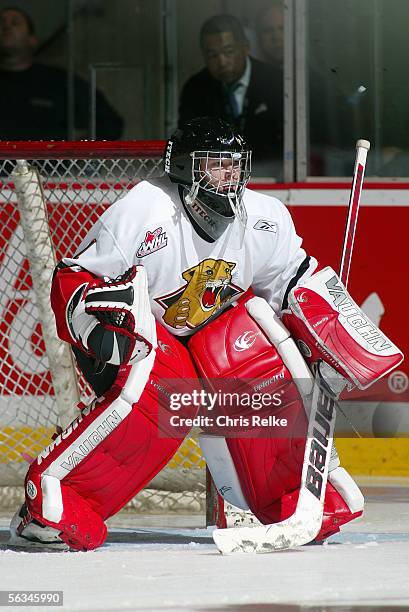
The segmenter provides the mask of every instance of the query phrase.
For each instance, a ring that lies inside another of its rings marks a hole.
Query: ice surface
[[[321,546],[307,546],[290,551],[282,551],[267,555],[247,555],[221,556],[212,543],[211,531],[200,525],[201,517],[177,517],[177,527],[168,527],[176,521],[168,517],[156,518],[156,528],[147,528],[152,518],[125,514],[110,521],[110,533],[106,546],[90,553],[50,553],[18,552],[7,549],[6,518],[0,520],[0,589],[64,590],[64,607],[47,609],[104,611],[123,610],[189,610],[239,612],[278,610],[319,609],[323,606],[340,606],[343,612],[358,606],[376,605],[389,609],[399,605],[409,610],[409,488],[371,488],[366,490],[367,502],[366,515]]]

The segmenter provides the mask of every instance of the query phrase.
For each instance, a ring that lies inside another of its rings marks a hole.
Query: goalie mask
[[[227,123],[217,118],[204,117],[195,119],[185,123],[182,129],[176,130],[167,144],[165,156],[165,171],[172,181],[184,187],[183,200],[189,214],[195,222],[212,240],[217,240],[230,227],[240,239],[237,246],[241,245],[247,221],[247,214],[243,201],[244,189],[250,177],[251,165],[251,152],[242,137]]]

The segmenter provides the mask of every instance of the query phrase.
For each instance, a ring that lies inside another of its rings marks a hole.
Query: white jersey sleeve
[[[63,258],[63,263],[70,266],[79,266],[98,276],[115,278],[127,271],[133,265],[138,263],[136,251],[145,234],[147,218],[151,224],[155,224],[155,204],[163,193],[145,180],[131,190],[126,196],[119,200],[104,212],[89,232],[72,257]],[[160,211],[158,224],[171,215],[165,206],[165,213]]]
[[[81,244],[77,251],[72,258],[67,257],[63,259],[63,263],[69,266],[80,266],[97,276],[104,277],[115,278],[122,274],[132,266],[120,247],[115,237],[105,225],[101,217],[97,222]]]

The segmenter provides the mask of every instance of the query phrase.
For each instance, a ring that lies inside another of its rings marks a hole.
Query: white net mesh
[[[127,157],[118,143],[109,150],[108,143],[103,143],[103,152],[98,152],[98,143],[71,145],[64,154],[52,153],[53,158],[44,159],[50,146],[47,142],[37,145],[0,145],[0,491],[0,506],[14,508],[23,494],[21,486],[27,467],[27,462],[48,444],[57,424],[67,425],[66,409],[56,404],[53,363],[62,360],[50,353],[47,337],[39,321],[44,319],[44,314],[40,317],[41,306],[36,298],[38,290],[37,278],[46,276],[47,260],[42,268],[38,261],[30,263],[32,249],[27,231],[23,231],[17,200],[16,187],[12,174],[17,165],[16,159],[29,159],[29,166],[38,170],[41,179],[46,207],[44,222],[47,226],[56,260],[73,253],[100,214],[140,180],[162,174],[159,146],[124,143]],[[204,463],[195,437],[191,436],[184,443],[165,469],[130,504],[131,509],[151,512],[188,510],[203,513],[205,506],[205,474]],[[35,239],[41,229],[40,212],[33,209],[28,221]],[[88,393],[83,380],[79,379],[79,392]]]

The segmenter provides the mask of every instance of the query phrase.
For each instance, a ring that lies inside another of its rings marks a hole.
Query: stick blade
[[[215,543],[219,551],[226,555],[238,553],[253,553],[264,554],[289,549],[309,543],[316,537],[321,527],[323,508],[323,504],[308,491],[302,490],[300,496],[304,493],[301,503],[301,507],[297,506],[296,512],[286,520],[275,524],[253,527],[243,527],[224,529],[216,529],[212,534]]]

